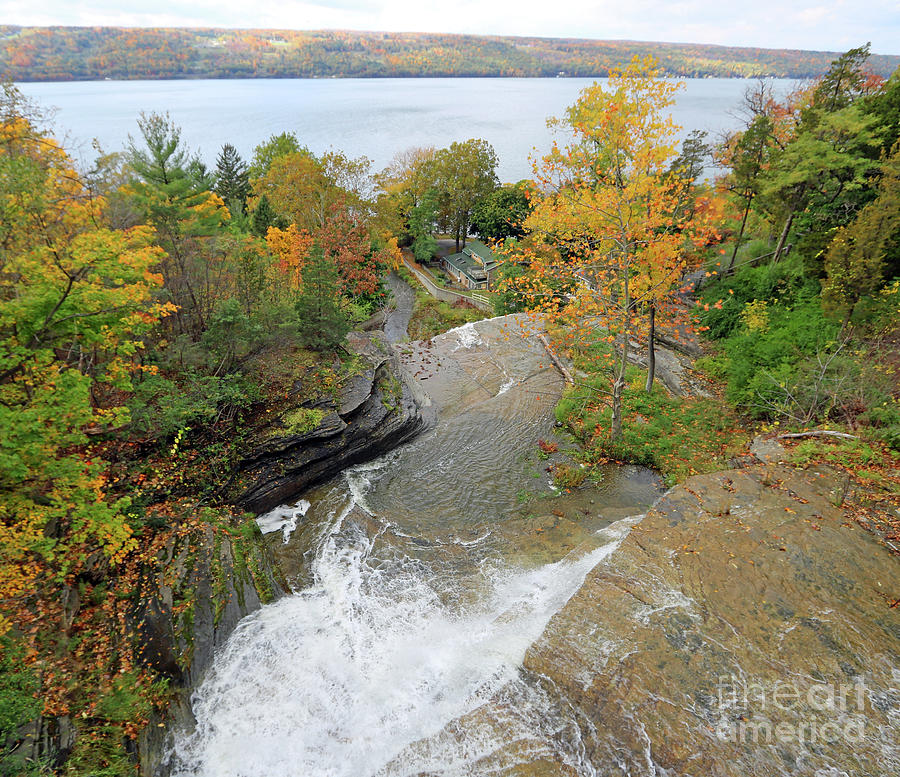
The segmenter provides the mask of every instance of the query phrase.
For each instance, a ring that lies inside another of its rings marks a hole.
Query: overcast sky
[[[527,0],[203,0],[158,0],[138,2],[103,0],[0,0],[0,23],[27,25],[197,26],[308,29],[336,28],[362,30],[410,31],[689,42],[731,45],[841,51],[871,41],[873,53],[900,54],[900,0],[615,0],[553,0],[539,3]]]

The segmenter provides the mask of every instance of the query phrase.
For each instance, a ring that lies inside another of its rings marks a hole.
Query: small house
[[[471,290],[490,288],[490,275],[498,264],[489,248],[479,241],[471,241],[461,252],[444,257],[441,261],[442,268],[459,284]]]

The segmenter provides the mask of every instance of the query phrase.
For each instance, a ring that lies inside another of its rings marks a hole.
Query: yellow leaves
[[[402,260],[402,253],[396,237],[390,237],[386,242],[385,248],[383,253],[385,261],[391,269],[396,270],[401,266]]]
[[[741,314],[741,318],[748,331],[753,332],[763,332],[767,330],[769,326],[769,312],[768,305],[766,300],[755,300],[746,304]]]
[[[220,220],[221,223],[226,223],[231,220],[231,215],[222,198],[214,192],[206,192],[203,200],[189,209],[196,215],[201,218],[214,218]]]
[[[304,229],[298,229],[293,223],[284,230],[277,227],[269,227],[266,237],[266,242],[269,249],[277,259],[281,270],[288,278],[290,284],[299,290],[302,286],[302,275],[313,241],[312,235]]]

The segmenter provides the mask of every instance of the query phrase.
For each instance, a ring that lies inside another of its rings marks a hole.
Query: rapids
[[[347,470],[343,475],[260,519],[278,559],[296,591],[243,620],[191,699],[196,727],[175,733],[170,746],[170,774],[216,777],[273,777],[594,773],[583,757],[579,724],[522,665],[525,654],[595,566],[614,551],[660,490],[656,478],[640,468],[610,468],[603,482],[568,495],[555,490],[536,441],[555,439],[553,409],[562,383],[540,346],[523,336],[522,321],[509,317],[467,325],[425,342],[400,345],[406,370],[428,393],[438,410],[437,426],[415,440],[370,463]]]

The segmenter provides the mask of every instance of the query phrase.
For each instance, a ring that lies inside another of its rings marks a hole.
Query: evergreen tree
[[[824,267],[826,278],[823,284],[822,301],[826,311],[842,318],[845,326],[849,323],[860,300],[875,293],[883,284],[884,278],[893,275],[897,268],[889,264],[891,252],[900,235],[900,147],[884,164],[876,198],[861,209],[856,220],[849,225],[838,229],[825,254]]]
[[[233,145],[225,143],[217,158],[215,178],[215,190],[231,209],[242,214],[246,211],[246,201],[251,191],[248,167]]]
[[[166,259],[161,266],[165,286],[170,298],[177,306],[174,316],[179,332],[190,334],[196,339],[203,331],[212,308],[206,268],[203,263],[203,241],[214,235],[223,224],[224,210],[218,207],[205,185],[209,181],[205,169],[189,156],[181,141],[180,129],[171,122],[168,115],[142,114],[138,122],[145,145],[139,146],[129,137],[128,160],[137,177],[133,185],[135,207],[156,230],[159,242],[166,252]]]
[[[322,248],[318,245],[314,245],[302,274],[303,282],[302,290],[295,306],[298,319],[298,334],[303,345],[308,348],[319,351],[335,349],[341,344],[350,328],[349,322],[340,308],[339,277],[337,267],[325,258]]]
[[[268,231],[269,227],[278,225],[279,220],[275,211],[272,207],[268,199],[267,195],[263,194],[260,198],[253,212],[251,222],[251,231],[259,237],[265,237]]]

